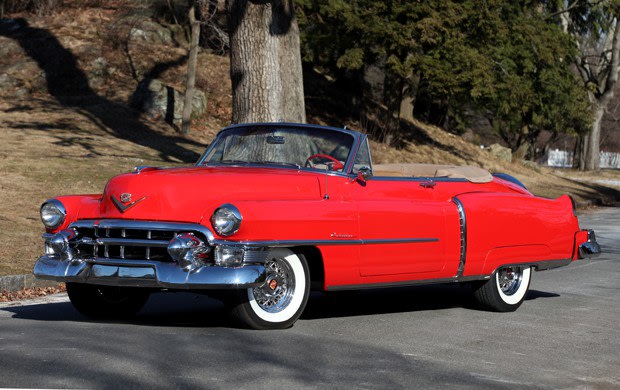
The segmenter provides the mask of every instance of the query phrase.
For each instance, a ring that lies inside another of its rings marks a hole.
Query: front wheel
[[[93,285],[77,283],[66,283],[67,293],[72,304],[80,313],[88,317],[103,319],[127,318],[131,317],[141,310],[150,295],[148,290],[128,287],[120,287]]]
[[[304,256],[295,253],[288,249],[278,248],[271,251],[265,266],[267,270],[267,276],[265,282],[260,286],[243,290],[237,291],[231,309],[232,315],[245,326],[254,329],[284,329],[290,327],[299,318],[305,307],[308,299],[310,286],[309,269]]]
[[[496,271],[490,279],[474,291],[474,296],[481,305],[490,310],[500,312],[511,312],[516,310],[522,303],[529,288],[531,277],[531,267],[505,267]]]

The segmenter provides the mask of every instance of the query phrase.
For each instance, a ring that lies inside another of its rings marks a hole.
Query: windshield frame
[[[319,169],[300,166],[274,164],[266,163],[262,164],[252,163],[226,164],[207,164],[205,161],[217,144],[217,140],[229,131],[237,130],[241,128],[269,127],[286,128],[311,129],[334,131],[344,133],[353,137],[353,141],[342,171],[327,171],[331,174],[334,174],[346,176],[350,175],[363,135],[356,131],[351,130],[326,126],[293,123],[280,122],[252,123],[240,124],[228,126],[219,131],[216,136],[194,166],[201,167],[209,166],[214,167],[262,167],[299,170],[318,172],[324,171]]]

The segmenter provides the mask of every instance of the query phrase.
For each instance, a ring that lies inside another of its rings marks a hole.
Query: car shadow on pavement
[[[92,319],[81,314],[74,308],[70,302],[57,302],[53,303],[3,307],[0,311],[14,312],[13,318],[41,321],[66,321],[96,323],[114,323],[131,324],[144,326],[197,327],[237,327],[226,315],[225,308],[221,302],[203,295],[188,293],[153,293],[145,306],[135,317],[128,319],[108,320]]]
[[[301,319],[315,319],[358,316],[381,314],[412,312],[461,308],[482,311],[487,311],[478,305],[473,296],[471,288],[464,286],[452,284],[438,284],[440,285],[405,287],[356,291],[346,291],[320,294],[313,297],[309,302]],[[555,298],[561,295],[531,289],[526,296],[526,301],[542,298]]]
[[[413,312],[459,308],[475,310],[482,310],[474,300],[469,288],[455,285],[424,286],[337,292],[327,293],[313,292],[300,320],[312,320],[384,314]],[[62,302],[6,307],[1,310],[13,313],[13,318],[41,321],[65,321],[99,323],[128,323],[141,326],[170,327],[200,327],[205,328],[216,327],[235,328],[239,326],[230,319],[224,306],[221,302],[208,296],[190,293],[154,293],[150,298],[146,305],[134,318],[121,320],[99,320],[86,317],[77,312],[69,302]],[[533,290],[529,290],[526,300],[560,297],[559,294]]]

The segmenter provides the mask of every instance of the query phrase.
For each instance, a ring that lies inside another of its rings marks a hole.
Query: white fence
[[[547,161],[547,165],[551,167],[558,167],[569,168],[573,166],[573,153],[565,150],[554,149],[549,151]],[[605,168],[620,169],[620,153],[605,152],[601,152],[600,157],[600,168]]]
[[[556,149],[552,149],[554,150],[549,150],[547,162],[547,165],[551,167],[561,167],[568,168],[572,167],[573,159],[573,153],[567,151]]]

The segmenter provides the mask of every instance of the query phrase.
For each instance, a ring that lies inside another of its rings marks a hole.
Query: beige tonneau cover
[[[401,163],[397,164],[373,164],[373,176],[382,177],[380,176],[403,177],[433,177],[460,178],[465,179],[473,183],[487,183],[493,181],[493,176],[485,169],[473,166],[458,166],[446,165],[424,164],[408,164]]]

